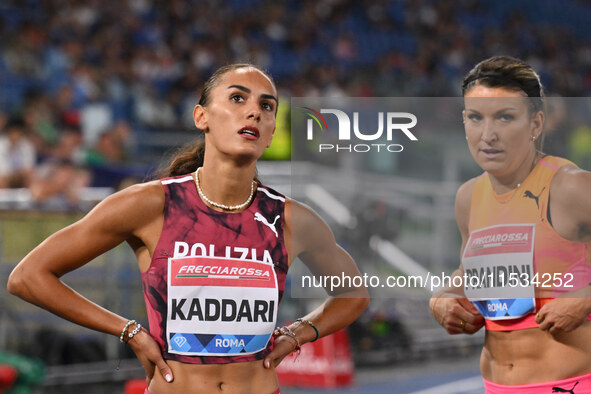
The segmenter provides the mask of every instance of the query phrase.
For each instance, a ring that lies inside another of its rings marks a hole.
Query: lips
[[[496,154],[501,152],[503,151],[496,149],[489,148],[485,149],[481,149],[482,152],[489,154]]]
[[[486,158],[491,159],[498,157],[499,155],[503,153],[503,150],[491,148],[482,148],[484,149],[480,149],[480,151]]]
[[[260,135],[258,128],[251,126],[244,126],[239,132],[239,134],[249,139],[258,139]]]

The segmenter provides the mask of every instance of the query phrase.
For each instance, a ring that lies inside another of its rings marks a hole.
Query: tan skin
[[[54,234],[27,255],[9,277],[8,288],[11,293],[78,324],[119,337],[127,319],[94,304],[61,282],[61,276],[80,267],[101,254],[125,241],[136,251],[140,272],[148,269],[163,226],[164,193],[160,183],[155,181],[132,186],[105,199],[80,221]],[[199,182],[204,192],[211,200],[229,205],[240,204],[248,198],[257,160],[271,142],[275,126],[276,90],[272,82],[257,69],[244,68],[225,73],[212,90],[211,101],[206,107],[196,106],[194,113],[195,126],[206,131],[206,152]],[[188,364],[163,360],[159,346],[146,331],[142,331],[128,341],[145,370],[149,389],[153,394],[218,392],[237,393],[272,393],[278,388],[275,368],[295,347],[294,340],[285,336],[276,337],[274,350],[262,361],[211,365]],[[351,257],[337,245],[330,229],[313,211],[301,204],[287,199],[284,224],[286,248],[289,252],[289,264],[298,256],[317,274],[360,275]],[[323,336],[339,330],[354,321],[368,304],[367,289],[343,289],[338,296],[330,297],[319,307],[304,317],[314,322]],[[315,339],[315,331],[309,325],[291,324],[292,328],[302,344]],[[239,133],[244,126],[257,127],[258,138],[245,137]]]
[[[544,305],[535,316],[540,328],[510,331],[487,331],[480,364],[482,374],[484,378],[495,383],[510,385],[527,384],[553,381],[591,373],[591,322],[586,318],[591,312],[591,285],[557,298]],[[477,84],[466,92],[465,99],[464,123],[470,152],[479,166],[487,172],[495,193],[501,194],[512,190],[525,179],[542,154],[537,152],[531,137],[541,134],[544,118],[543,112],[532,113],[522,92],[500,88],[491,88]],[[591,242],[591,232],[591,174],[574,166],[564,166],[555,175],[550,184],[550,207],[552,225],[557,234],[566,239],[576,242]],[[474,333],[484,326],[484,319],[457,289],[448,289],[432,297],[430,304],[431,311],[438,322],[451,334]],[[456,217],[462,238],[462,255],[469,236],[468,228],[472,192],[476,179],[471,179],[459,188],[456,198]],[[461,266],[454,274],[464,275]]]

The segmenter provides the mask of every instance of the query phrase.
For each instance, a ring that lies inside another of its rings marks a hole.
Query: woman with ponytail
[[[288,326],[276,328],[278,306],[284,291],[287,269],[297,256],[317,275],[357,276],[359,272],[350,256],[338,246],[328,226],[310,209],[261,184],[255,177],[257,161],[272,140],[278,101],[276,88],[271,78],[252,64],[235,64],[218,69],[205,84],[199,104],[194,109],[195,126],[204,132],[204,140],[183,148],[174,158],[161,179],[130,187],[107,198],[80,221],[54,234],[25,257],[14,270],[9,279],[8,288],[11,293],[76,323],[117,337],[131,346],[145,369],[149,393],[280,393],[275,368],[285,356],[309,342],[338,330],[353,322],[368,304],[366,288],[338,288],[320,306]],[[61,276],[81,266],[122,242],[128,242],[137,256],[148,314],[149,330],[132,319],[125,318],[94,304],[61,282]]]

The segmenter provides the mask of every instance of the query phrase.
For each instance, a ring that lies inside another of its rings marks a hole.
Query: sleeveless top
[[[476,180],[472,196],[469,221],[469,237],[462,258],[465,275],[465,293],[486,319],[485,324],[488,330],[507,331],[540,326],[535,322],[535,313],[546,303],[559,295],[585,287],[591,283],[591,256],[587,243],[569,241],[557,234],[549,221],[548,205],[552,178],[561,166],[572,163],[559,157],[545,156],[536,165],[521,185],[516,189],[500,195],[495,193],[486,172]]]
[[[238,213],[217,212],[209,207],[199,198],[193,175],[183,175],[160,180],[165,192],[164,221],[161,235],[154,252],[149,269],[141,275],[151,335],[159,343],[164,358],[192,364],[218,364],[262,360],[270,351],[272,333],[276,325],[278,305],[283,295],[288,267],[288,256],[284,241],[284,215],[285,197],[273,190],[259,184],[252,202],[246,210]]]

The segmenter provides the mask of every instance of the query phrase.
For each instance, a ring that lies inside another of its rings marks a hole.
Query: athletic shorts
[[[550,382],[546,382],[533,384],[515,385],[502,385],[491,382],[484,379],[485,394],[511,394],[509,393],[522,394],[568,393],[577,394],[591,394],[591,374],[586,374],[586,375]]]

